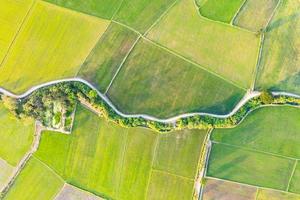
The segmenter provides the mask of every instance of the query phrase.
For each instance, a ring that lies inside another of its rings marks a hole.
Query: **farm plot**
[[[297,165],[296,165],[294,173],[289,186],[289,191],[294,192],[300,194],[300,168],[299,161],[297,161]]]
[[[237,16],[234,21],[234,24],[241,27],[257,32],[265,28],[266,28],[267,24],[271,17],[273,12],[277,5],[279,0],[246,0],[246,1],[242,9]]]
[[[131,53],[122,67],[116,78],[108,91],[109,98],[123,111],[127,113],[144,113],[161,117],[169,117],[180,113],[187,112],[199,111],[215,113],[226,113],[230,111],[242,97],[245,91],[227,82],[192,64],[166,51],[146,40],[140,40]]]
[[[143,33],[153,25],[160,17],[160,16],[164,14],[168,9],[175,1],[176,0],[163,0],[165,1],[157,0],[123,0],[123,1],[119,10],[116,14],[113,19],[120,22],[125,24]]]
[[[256,35],[248,31],[239,29],[225,24],[217,23],[202,17],[198,14],[192,0],[182,0],[172,8],[168,13],[147,35],[147,37],[168,48],[195,62],[209,70],[226,79],[235,83],[239,86],[247,89],[254,77],[254,70],[256,65],[258,54],[260,38]]]
[[[161,200],[175,200],[192,199],[193,195],[194,181],[190,179],[187,179],[182,177],[174,176],[174,175],[159,171],[154,171],[153,169],[151,176],[147,197],[147,199],[152,200],[150,199]]]
[[[97,196],[85,191],[68,184],[65,184],[63,188],[60,192],[55,198],[55,200],[105,200]]]
[[[287,0],[285,1],[281,1],[275,15],[267,28],[265,35],[265,39],[263,49],[260,65],[259,64],[258,76],[256,86],[257,89],[264,89],[268,88],[274,90],[281,90],[291,92],[300,93],[300,61],[299,57],[300,45],[300,1]]]
[[[10,0],[1,0],[0,5],[0,21],[1,25],[0,30],[0,64],[1,64],[10,46],[18,32],[19,27],[20,28],[23,21],[26,17],[29,11],[33,1],[31,0],[12,1]]]
[[[257,189],[254,187],[250,187],[236,183],[226,182],[226,181],[210,179],[208,178],[206,183],[205,183],[203,196],[203,200],[234,200],[232,199],[241,200],[255,200]]]
[[[272,190],[259,189],[258,192],[256,200],[300,200],[300,196],[298,195],[285,192],[274,191]]]
[[[16,166],[23,156],[29,150],[31,145],[33,141],[34,129],[34,125],[32,121],[29,121],[26,123],[18,119],[14,116],[4,107],[2,103],[0,105],[0,143],[0,157],[7,161],[11,166]]]
[[[243,4],[245,0],[221,0],[223,1],[217,0],[198,0],[199,2],[199,8],[201,15],[210,19],[227,23],[230,23],[233,18]]]
[[[252,112],[247,117],[240,125],[232,129],[217,129],[213,131],[211,138],[214,141],[234,145],[236,145],[261,151],[277,154],[298,159],[300,158],[300,136],[299,132],[300,130],[300,112],[299,108],[296,108],[284,106],[278,107],[265,107]]]
[[[13,173],[14,167],[7,163],[6,161],[1,158],[0,159],[0,188],[2,188],[9,180],[11,174]],[[1,193],[0,191],[0,195],[1,197]]]
[[[64,7],[81,12],[89,14],[95,16],[106,19],[111,19],[119,7],[122,1],[118,0],[44,0],[46,1]]]
[[[63,186],[64,183],[62,179],[49,168],[34,157],[32,157],[18,176],[15,182],[8,192],[4,199],[7,200],[24,200],[43,199],[47,200],[53,199]]]
[[[182,139],[174,139],[164,138],[162,143],[177,141],[178,145],[174,145],[174,151],[179,152],[179,157],[174,158],[173,152],[167,153],[164,145],[159,144],[160,138],[156,133],[150,130],[142,128],[124,128],[100,118],[82,107],[78,106],[72,135],[65,135],[49,131],[43,132],[39,148],[35,155],[44,162],[46,163],[65,179],[69,183],[103,197],[118,199],[143,199],[150,195],[148,187],[150,180],[150,175],[158,170],[153,169],[153,164],[155,160],[155,152],[162,151],[162,155],[156,156],[160,161],[163,157],[169,161],[171,157],[181,164],[176,165],[171,171],[175,174],[170,177],[169,184],[169,192],[176,192],[178,184],[173,177],[177,174],[182,174],[182,168],[189,164],[181,163],[189,160],[191,166],[195,166],[200,155],[199,148],[191,138],[195,138],[201,148],[204,132],[188,131],[171,135],[177,138],[180,133],[184,135]],[[189,197],[193,192],[194,179],[197,169],[193,167],[194,171],[189,171],[188,178],[182,178],[189,180],[187,184],[187,189],[182,195]],[[160,194],[157,192],[163,192],[159,188],[155,188],[156,184],[151,186],[152,192],[156,190],[156,195],[164,197],[164,193]],[[160,168],[163,173],[171,174],[162,170],[167,168]],[[192,143],[195,149],[189,148]],[[161,163],[160,166],[166,166]],[[182,150],[178,150],[179,146]],[[195,160],[190,159],[195,157]],[[186,156],[190,158],[182,157]],[[182,166],[181,168],[176,166]]]
[[[99,88],[101,92],[105,92],[105,91],[117,70],[130,49],[131,49],[134,43],[138,36],[136,33],[122,26],[112,22],[107,30],[98,42],[83,64],[79,72],[78,76],[84,79],[89,81],[95,85]]]
[[[74,77],[84,60],[108,25],[108,21],[102,20],[52,5],[44,2],[38,1],[33,8],[33,10],[28,19],[25,23],[12,48],[0,70],[0,85],[5,88],[17,93],[23,92],[34,85],[53,80],[68,77]]]
[[[208,166],[207,176],[215,177],[227,180],[265,187],[270,188],[281,190],[286,190],[288,186],[289,180],[292,173],[295,161],[290,159],[259,152],[254,151],[222,144],[220,143],[213,143]]]

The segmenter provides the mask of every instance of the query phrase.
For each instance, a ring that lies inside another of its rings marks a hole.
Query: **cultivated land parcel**
[[[166,118],[189,112],[205,112],[217,114],[227,114],[237,105],[247,91],[267,89],[299,93],[300,4],[298,0],[154,0],[44,0],[0,0],[0,87],[19,94],[39,84],[60,79],[77,77],[92,84],[122,112],[132,114],[146,114],[160,118]],[[249,114],[237,127],[229,129],[201,130],[182,130],[163,134],[144,128],[126,128],[100,117],[78,103],[71,134],[65,134],[51,130],[43,130],[40,141],[33,120],[19,120],[7,110],[0,102],[0,188],[9,186],[2,198],[12,200],[52,199],[63,200],[71,198],[96,199],[118,199],[181,200],[197,198],[198,192],[203,199],[295,200],[300,198],[299,132],[300,108],[283,106],[260,108]],[[207,169],[201,182],[198,176],[205,163],[205,152],[209,156]],[[35,142],[39,145],[35,153],[31,154]],[[88,95],[93,96],[97,94],[92,91]]]

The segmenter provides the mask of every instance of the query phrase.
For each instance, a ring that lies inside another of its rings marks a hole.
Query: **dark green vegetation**
[[[285,0],[280,2],[279,6],[265,33],[265,40],[263,44],[263,50],[258,72],[258,76],[256,86],[257,89],[264,89],[269,88],[273,90],[278,90],[299,93],[300,91],[300,58],[299,60],[300,42],[300,2],[293,0]]]
[[[122,1],[118,0],[86,0],[82,1],[76,0],[44,0],[51,3],[68,8],[81,12],[92,15],[102,18],[109,19],[111,19],[119,7]]]
[[[146,32],[161,16],[175,1],[175,0],[140,0],[123,0],[123,1],[119,10],[116,14],[114,18],[117,21],[119,21],[135,29],[142,33]]]
[[[107,30],[98,42],[81,67],[78,76],[92,83],[98,87],[100,91],[104,93],[109,84],[120,65],[130,49],[131,49],[135,41],[138,37],[136,33],[122,26],[115,23],[111,23]]]
[[[108,95],[112,102],[116,105],[125,113],[143,113],[159,117],[164,118],[187,112],[194,112],[199,111],[213,113],[224,114],[230,112],[242,97],[245,91],[202,69],[195,65],[190,63],[163,49],[145,40],[140,40],[125,62],[114,82],[108,91]]]
[[[171,134],[166,138],[148,129],[140,128],[135,128],[127,129],[114,124],[103,119],[80,106],[77,109],[72,135],[63,135],[58,133],[47,131],[43,133],[39,149],[35,155],[52,168],[68,182],[76,186],[89,190],[99,195],[120,199],[144,199],[147,195],[148,184],[151,184],[151,195],[164,195],[159,185],[153,184],[156,179],[149,178],[157,171],[169,174],[168,169],[172,175],[164,180],[169,182],[171,192],[179,186],[172,181],[181,182],[181,178],[177,178],[177,174],[182,174],[187,176],[187,189],[180,194],[185,198],[190,197],[193,193],[194,178],[196,174],[199,157],[203,139],[205,135],[205,131],[184,131]],[[166,143],[173,145],[173,151],[166,151],[165,146]],[[187,164],[192,166],[187,172],[183,172]],[[169,165],[174,162],[179,163],[177,166]],[[174,152],[178,152],[178,156],[174,157]],[[177,145],[172,142],[177,140]],[[176,139],[179,135],[181,139]],[[164,159],[164,163],[159,162]],[[185,162],[190,160],[190,164]],[[161,166],[159,170],[156,166]]]
[[[299,137],[300,123],[300,112],[299,108],[286,106],[280,106],[276,107],[265,107],[252,112],[240,125],[232,129],[217,129],[213,131],[211,139],[214,143],[210,157],[208,172],[208,176],[216,177],[254,185],[271,188],[298,193],[300,193],[300,188],[297,183],[300,181],[300,169],[297,161],[300,157],[299,151],[300,135]],[[297,168],[293,174],[295,166]]]
[[[198,0],[200,8],[199,8],[201,15],[202,15],[210,19],[223,22],[230,23],[233,18],[238,11],[240,7],[241,7],[245,0]]]

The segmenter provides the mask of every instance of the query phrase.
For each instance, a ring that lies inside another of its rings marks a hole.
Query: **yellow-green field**
[[[257,89],[270,89],[288,92],[300,93],[300,61],[299,57],[300,45],[300,2],[295,0],[286,0],[280,1],[280,5],[268,27],[265,34],[265,38],[261,60],[258,70],[258,76],[256,86]]]
[[[207,69],[221,76],[226,79],[231,81],[244,88],[248,88],[254,77],[254,70],[256,65],[258,54],[260,38],[253,33],[233,27],[229,25],[219,23],[208,20],[200,16],[192,0],[182,0],[172,8],[168,13],[149,33],[147,37],[172,50],[196,62]]]
[[[0,85],[5,88],[14,92],[19,93],[26,91],[30,87],[44,82],[67,77],[74,77],[87,56],[99,38],[106,29],[109,22],[62,8],[43,2],[38,1],[33,8],[32,12],[22,28],[5,61],[0,70]]]
[[[241,10],[235,19],[234,22],[235,25],[248,29],[252,31],[256,31],[257,32],[266,27],[268,22],[270,19],[279,0],[246,0],[246,2]]]
[[[0,188],[4,187],[7,183],[9,180],[11,174],[13,173],[14,167],[7,163],[6,161],[1,158],[0,159]]]
[[[7,0],[1,0],[0,3],[0,25],[1,23],[0,30],[0,64],[1,64],[10,46],[13,41],[16,34],[17,34],[20,27],[23,21],[26,17],[32,5],[33,0],[21,0],[17,1]]]

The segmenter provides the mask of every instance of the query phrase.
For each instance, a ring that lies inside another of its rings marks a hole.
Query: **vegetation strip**
[[[248,113],[262,106],[279,105],[285,105],[300,106],[300,96],[294,94],[290,96],[289,93],[285,93],[275,92],[276,96],[274,96],[270,93],[266,92],[254,92],[246,95],[234,109],[229,113],[225,115],[221,115],[206,113],[187,113],[166,119],[160,119],[152,116],[141,114],[125,114],[120,111],[111,103],[109,99],[88,82],[79,78],[72,78],[53,81],[33,87],[22,95],[16,95],[0,87],[0,93],[13,98],[1,98],[7,101],[4,105],[9,105],[9,109],[21,118],[24,117],[28,117],[33,118],[39,121],[44,125],[48,125],[44,120],[45,110],[47,107],[44,96],[46,100],[51,102],[55,100],[59,101],[64,107],[67,113],[71,113],[75,108],[76,102],[84,102],[89,104],[101,113],[103,117],[120,125],[126,127],[146,127],[161,132],[168,132],[174,130],[180,130],[186,128],[192,129],[193,128],[203,129],[212,128],[226,128],[233,127],[240,123]]]

